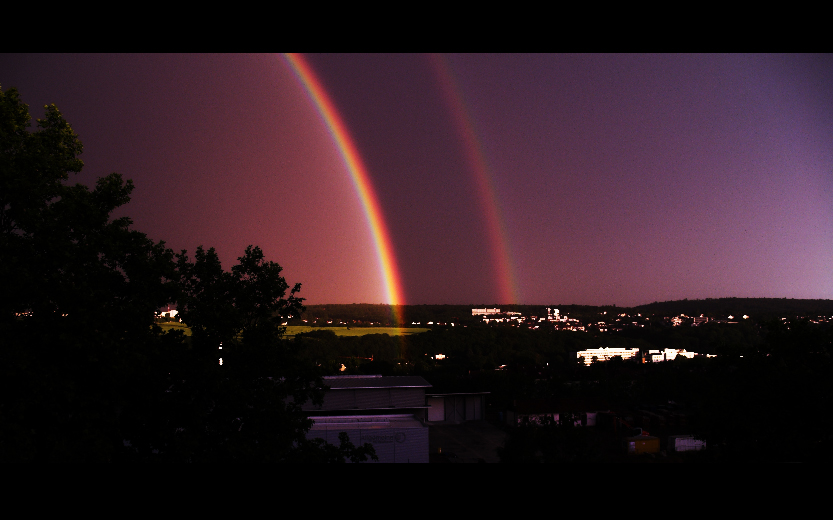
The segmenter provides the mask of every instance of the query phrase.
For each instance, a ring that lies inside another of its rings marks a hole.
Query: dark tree
[[[0,92],[0,288],[0,333],[3,357],[0,371],[0,461],[114,461],[125,460],[216,461],[319,461],[362,460],[375,456],[370,445],[355,447],[345,438],[338,447],[304,438],[311,424],[300,412],[300,404],[322,394],[316,365],[302,362],[289,342],[281,340],[281,318],[301,312],[300,283],[290,291],[277,263],[266,261],[260,248],[249,247],[230,272],[224,272],[214,250],[198,249],[194,263],[133,229],[129,218],[110,219],[113,210],[127,203],[134,185],[115,173],[98,180],[94,189],[68,183],[69,173],[80,172],[82,144],[55,106],[48,106],[35,131],[30,131],[30,117],[15,88]],[[154,322],[155,311],[168,303],[178,303],[183,318],[195,331],[191,342],[181,332],[164,334]]]
[[[131,229],[129,218],[109,219],[113,210],[127,202],[134,185],[114,173],[98,180],[94,189],[66,183],[70,173],[80,172],[82,144],[54,105],[46,107],[46,116],[37,122],[37,130],[31,132],[28,106],[22,103],[15,89],[0,92],[0,285],[4,290],[0,306],[0,335],[3,339],[2,390],[0,409],[0,460],[115,460],[120,454],[125,429],[144,422],[136,417],[151,406],[154,396],[151,389],[161,381],[152,368],[160,348],[171,339],[153,330],[153,313],[175,295],[173,253],[144,235]],[[136,403],[136,395],[145,395],[145,402]]]
[[[282,340],[282,321],[303,312],[302,299],[295,295],[301,290],[297,283],[286,296],[288,285],[280,274],[282,269],[277,263],[266,261],[260,248],[249,246],[229,273],[223,270],[215,251],[198,248],[193,263],[184,252],[176,256],[180,282],[179,308],[183,319],[193,329],[191,348],[176,367],[177,372],[168,393],[176,403],[166,431],[177,433],[170,438],[167,450],[175,460],[204,461],[302,461],[325,462],[349,459],[364,460],[375,455],[370,445],[356,447],[344,439],[338,447],[318,441],[306,441],[306,434],[312,424],[301,410],[300,405],[309,400],[321,403],[323,383],[320,369],[300,356],[295,342]]]

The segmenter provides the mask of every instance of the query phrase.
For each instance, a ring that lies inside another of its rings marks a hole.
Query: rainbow
[[[354,187],[363,207],[375,245],[379,264],[388,300],[392,307],[394,321],[397,326],[402,324],[402,306],[404,302],[402,285],[396,261],[393,252],[392,241],[383,217],[383,213],[372,185],[371,178],[345,125],[335,106],[305,58],[299,54],[283,54],[286,60],[307,92],[329,131],[342,157],[353,182]]]
[[[500,302],[507,304],[520,303],[519,293],[510,252],[508,235],[501,214],[499,202],[492,178],[491,168],[489,167],[483,147],[475,131],[475,126],[464,103],[462,95],[447,60],[439,55],[431,55],[429,59],[439,82],[444,96],[454,118],[455,122],[464,142],[466,157],[470,168],[474,175],[480,200],[486,216],[486,221],[495,269],[498,276]]]

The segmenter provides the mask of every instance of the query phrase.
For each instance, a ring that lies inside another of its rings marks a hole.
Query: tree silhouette
[[[53,104],[32,132],[28,109],[14,88],[0,92],[0,288],[0,328],[4,358],[0,371],[0,461],[302,461],[363,460],[374,455],[371,445],[356,447],[344,439],[338,447],[304,438],[311,425],[299,409],[307,399],[320,399],[322,386],[317,367],[298,358],[293,342],[281,341],[280,317],[301,312],[300,283],[289,292],[279,265],[266,260],[260,248],[250,246],[229,273],[223,270],[214,250],[198,248],[193,262],[132,229],[130,218],[111,219],[112,212],[129,201],[133,183],[114,173],[98,180],[94,188],[68,183],[69,174],[81,171],[81,141]],[[157,309],[178,301],[181,315],[195,332],[189,341],[179,332],[163,333],[153,320]],[[230,362],[219,366],[220,351]]]

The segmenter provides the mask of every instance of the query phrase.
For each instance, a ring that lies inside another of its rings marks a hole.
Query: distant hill
[[[701,314],[715,318],[724,318],[730,315],[739,317],[745,314],[750,316],[757,320],[772,318],[800,316],[812,317],[821,316],[833,317],[833,300],[826,300],[774,298],[709,298],[702,300],[681,300],[652,303],[632,308],[640,313],[673,316],[684,314],[690,316],[697,316]]]
[[[549,305],[502,305],[498,304],[466,305],[407,305],[399,306],[403,314],[405,324],[434,322],[479,323],[483,318],[471,314],[472,308],[500,308],[502,312],[519,312],[526,316],[546,316],[547,307],[559,309],[561,313],[579,318],[594,316],[603,311],[630,312],[668,316],[676,316],[683,314],[690,316],[705,316],[724,319],[730,315],[738,317],[747,314],[757,321],[773,318],[800,316],[814,317],[819,316],[833,316],[833,300],[770,298],[709,298],[701,300],[681,300],[657,302],[630,308],[626,307],[553,304]],[[324,305],[308,305],[302,318],[308,320],[342,320],[350,322],[360,322],[368,326],[372,324],[392,325],[392,306],[385,304],[328,304]]]
[[[596,316],[600,311],[619,309],[618,307],[608,306],[562,305],[558,304],[544,305],[526,305],[510,304],[504,305],[491,303],[489,304],[449,305],[406,305],[398,306],[404,316],[404,325],[415,323],[425,324],[430,321],[436,323],[482,323],[482,316],[472,316],[472,308],[498,308],[503,312],[519,312],[525,316],[547,317],[547,307],[558,310],[562,313],[575,317],[580,317],[586,314]],[[307,305],[302,320],[342,320],[350,322],[361,322],[367,325],[378,323],[382,325],[389,325],[392,318],[392,306],[385,304],[328,304],[324,305]]]

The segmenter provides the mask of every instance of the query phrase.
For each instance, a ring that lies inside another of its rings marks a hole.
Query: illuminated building
[[[583,358],[585,364],[589,365],[593,363],[593,358],[595,357],[597,361],[606,361],[614,357],[620,357],[623,359],[628,359],[639,355],[639,349],[637,348],[628,349],[624,348],[606,348],[593,349],[589,349],[577,352],[577,358]]]

